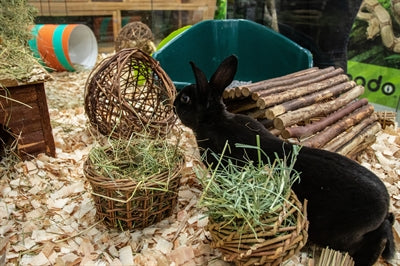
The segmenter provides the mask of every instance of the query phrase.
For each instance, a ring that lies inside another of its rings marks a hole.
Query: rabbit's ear
[[[206,99],[208,94],[209,94],[209,86],[208,81],[206,75],[193,63],[195,62],[190,62],[195,78],[196,82],[196,95],[199,100],[202,98]]]
[[[232,55],[223,60],[213,75],[210,80],[210,85],[214,90],[218,90],[218,92],[221,96],[227,86],[231,84],[233,80],[237,70],[238,60],[236,56]]]

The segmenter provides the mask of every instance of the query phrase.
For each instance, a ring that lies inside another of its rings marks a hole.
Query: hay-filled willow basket
[[[133,133],[138,132],[148,131],[150,135],[157,136],[164,136],[170,131],[176,120],[173,110],[173,101],[176,94],[176,90],[170,78],[161,67],[158,62],[149,55],[139,49],[131,48],[126,48],[103,60],[93,69],[88,78],[85,87],[85,111],[92,127],[96,129],[104,135],[116,138],[129,138]]]
[[[195,169],[196,175],[204,188],[198,204],[205,208],[209,220],[206,229],[211,234],[211,246],[221,251],[224,260],[233,262],[237,265],[279,265],[292,257],[306,244],[308,237],[308,223],[306,209],[307,202],[301,203],[290,187],[299,179],[300,174],[293,169],[299,149],[295,145],[290,156],[278,157],[273,161],[262,159],[262,149],[246,145],[236,144],[237,146],[249,149],[257,149],[259,156],[258,163],[246,161],[240,164],[228,158],[212,153],[212,157],[217,159],[217,164],[210,173],[206,170],[199,168]],[[263,161],[269,162],[265,165]],[[222,153],[227,149],[227,145]]]
[[[244,226],[239,232],[236,226],[232,226],[222,222],[214,222],[211,218],[206,228],[210,232],[212,239],[211,246],[220,250],[223,255],[224,260],[233,262],[237,265],[279,265],[299,253],[301,248],[306,244],[308,237],[307,228],[308,230],[308,223],[306,213],[306,206],[301,204],[294,193],[292,191],[287,201],[278,211],[280,215],[272,214],[266,214],[261,221],[266,225],[253,227]],[[297,224],[289,226],[284,224],[287,219],[295,220]]]
[[[97,219],[101,220],[110,228],[116,228],[122,230],[142,229],[172,215],[177,203],[177,198],[184,158],[182,153],[176,145],[169,144],[164,140],[156,140],[136,137],[128,141],[114,140],[111,145],[92,148],[87,159],[84,164],[84,173],[92,188],[92,197],[95,203]]]

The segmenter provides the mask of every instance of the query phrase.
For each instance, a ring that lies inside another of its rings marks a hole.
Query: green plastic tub
[[[171,78],[178,90],[189,84],[194,83],[194,77],[188,61],[193,61],[209,78],[223,59],[232,54],[237,55],[239,60],[238,70],[234,80],[245,82],[254,82],[284,75],[312,67],[313,63],[311,53],[284,36],[264,26],[248,20],[238,19],[228,19],[226,20],[206,20],[189,27],[163,45],[161,49],[153,53],[153,57],[160,62],[161,66]]]

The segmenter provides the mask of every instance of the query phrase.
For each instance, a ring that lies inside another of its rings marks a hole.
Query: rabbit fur
[[[318,245],[350,253],[357,265],[371,265],[375,263],[381,254],[385,261],[391,259],[395,251],[392,227],[394,219],[393,214],[389,212],[389,195],[383,182],[373,173],[353,160],[335,153],[303,146],[300,150],[294,167],[300,174],[300,181],[295,183],[292,187],[300,201],[308,200],[309,240]],[[291,152],[293,146],[273,135],[258,121],[242,114],[233,114],[227,111],[222,100],[222,92],[233,80],[237,69],[238,59],[233,55],[226,58],[219,66],[208,83],[206,76],[194,63],[190,62],[197,83],[185,87],[178,94],[174,102],[175,111],[183,124],[193,130],[202,156],[207,164],[215,164],[211,156],[204,156],[206,152],[210,150],[218,154],[222,152],[227,140],[230,145],[230,151],[228,155],[241,161],[249,159],[256,163],[258,157],[256,150],[239,148],[233,145],[238,143],[256,146],[256,135],[260,136],[260,147],[268,157],[275,158],[275,154],[281,157]]]

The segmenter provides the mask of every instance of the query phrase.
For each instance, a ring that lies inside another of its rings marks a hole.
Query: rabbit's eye
[[[190,102],[191,101],[189,96],[185,94],[182,94],[180,98],[180,99],[182,103],[189,104]]]

